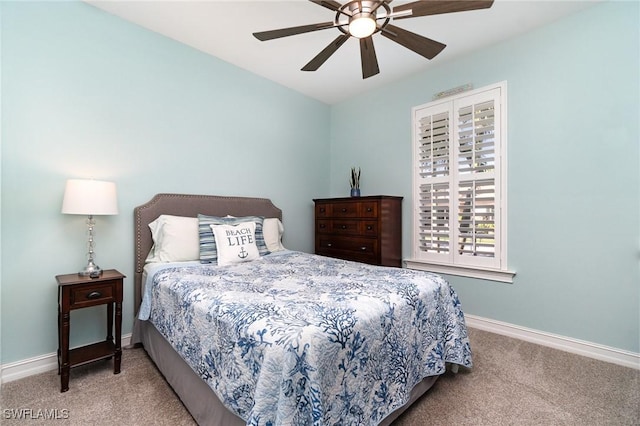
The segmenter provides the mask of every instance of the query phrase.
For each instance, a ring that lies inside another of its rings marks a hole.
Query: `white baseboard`
[[[39,356],[11,363],[5,364],[0,367],[0,383],[6,383],[37,374],[53,370],[57,370],[58,366],[57,356],[57,352],[52,353]],[[121,346],[124,347],[130,345],[131,333],[123,335],[121,339]]]
[[[636,369],[640,369],[640,354],[624,350],[554,334],[540,331],[503,322],[471,315],[465,314],[465,318],[467,326],[518,339],[564,351]]]

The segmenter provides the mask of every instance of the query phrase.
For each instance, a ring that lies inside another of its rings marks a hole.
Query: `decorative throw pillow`
[[[258,216],[232,217],[222,217],[210,216],[198,214],[199,230],[199,258],[201,263],[215,263],[217,259],[217,253],[216,244],[211,225],[220,225],[227,224],[231,225],[250,221],[256,223],[255,232],[255,240],[260,256],[263,256],[270,253],[265,243],[263,233],[263,225],[264,217]]]
[[[260,257],[256,242],[255,236],[256,222],[245,222],[233,225],[210,225],[216,242],[217,254],[217,262],[219,266],[245,262],[254,260]]]
[[[286,250],[282,243],[282,238],[284,230],[283,224],[279,218],[264,218],[263,225],[263,234],[265,242],[267,248],[271,253],[279,251]],[[227,214],[226,218],[233,218],[235,217]]]

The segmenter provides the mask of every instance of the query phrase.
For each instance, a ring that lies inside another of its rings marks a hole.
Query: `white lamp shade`
[[[112,182],[83,179],[68,179],[66,184],[62,208],[62,214],[68,214],[91,215],[114,215],[118,214],[118,209],[116,193],[116,185]]]

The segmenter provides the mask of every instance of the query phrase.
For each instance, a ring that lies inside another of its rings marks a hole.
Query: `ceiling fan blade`
[[[335,26],[334,22],[326,22],[320,23],[293,27],[253,33],[253,34],[258,40],[263,41],[305,33],[336,27]]]
[[[411,9],[413,11],[409,16],[399,16],[395,19],[404,19],[406,18],[458,12],[490,8],[494,1],[490,0],[424,0],[420,1],[416,1],[402,5],[393,8],[393,13]]]
[[[335,1],[329,0],[309,0],[312,2],[319,5],[327,8],[334,11],[338,11],[342,5],[339,3]]]
[[[315,71],[343,44],[351,37],[345,34],[339,36],[324,49],[315,57],[300,70],[304,71]]]
[[[380,32],[383,36],[415,52],[428,59],[431,59],[440,53],[447,45],[441,43],[406,30],[393,25],[388,25]]]
[[[319,5],[329,9],[333,11],[341,13],[348,16],[352,16],[343,10],[341,10],[342,5],[339,3],[335,1],[329,0],[309,0],[312,2]]]
[[[364,38],[360,39],[360,43],[361,59],[363,79],[368,78],[379,73],[379,68],[377,60],[376,54],[371,36]]]

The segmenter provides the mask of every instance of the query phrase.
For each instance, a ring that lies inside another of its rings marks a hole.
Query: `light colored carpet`
[[[447,373],[438,380],[433,388],[393,424],[398,426],[429,425],[640,425],[640,371],[571,354],[475,329],[469,329],[475,366],[472,370],[464,370],[455,375]],[[193,420],[142,349],[123,350],[122,373],[113,376],[111,360],[71,369],[70,391],[59,393],[60,382],[56,370],[2,385],[0,396],[0,423],[5,424],[134,425],[194,425]],[[6,418],[21,409],[29,409],[29,417],[38,417],[45,409],[67,419],[55,420],[32,419],[18,420]]]

